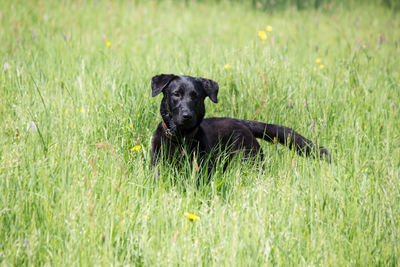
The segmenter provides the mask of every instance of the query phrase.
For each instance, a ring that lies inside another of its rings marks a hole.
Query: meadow
[[[264,1],[248,4],[237,1],[18,1],[4,0],[0,5],[0,266],[94,266],[126,265],[151,266],[295,266],[400,266],[400,47],[400,12],[377,1],[345,5],[341,2],[324,2],[317,7],[299,9],[294,6],[272,10],[263,7]],[[161,73],[171,73],[205,77],[217,81],[220,87],[218,105],[206,100],[206,117],[226,116],[285,125],[330,149],[333,163],[302,157],[285,147],[261,141],[265,156],[260,168],[236,158],[224,173],[219,165],[208,184],[197,186],[195,163],[187,161],[181,170],[168,165],[160,166],[160,180],[155,181],[150,159],[152,133],[161,119],[159,108],[161,97],[151,98],[150,77]]]

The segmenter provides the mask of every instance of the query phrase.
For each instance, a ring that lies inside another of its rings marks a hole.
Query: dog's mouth
[[[191,129],[197,126],[197,124],[196,119],[192,116],[187,115],[185,116],[179,116],[175,121],[175,125],[176,123],[177,128],[185,130]]]
[[[183,119],[185,120],[178,121],[176,124],[178,128],[183,129],[185,130],[190,129],[196,126],[196,124],[193,120]]]

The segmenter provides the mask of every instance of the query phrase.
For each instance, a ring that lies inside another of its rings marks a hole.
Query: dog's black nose
[[[189,120],[192,119],[192,115],[189,113],[186,112],[182,114],[182,115],[185,120]]]

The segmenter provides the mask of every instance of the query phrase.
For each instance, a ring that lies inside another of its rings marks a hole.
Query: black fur
[[[260,138],[270,142],[278,142],[289,146],[301,154],[310,155],[317,153],[320,157],[329,161],[331,160],[328,150],[315,144],[288,127],[254,121],[242,120],[230,118],[210,118],[204,119],[205,111],[204,100],[207,96],[216,104],[219,87],[217,83],[209,79],[186,76],[179,76],[172,74],[162,74],[153,77],[151,84],[153,97],[163,93],[160,109],[163,121],[158,126],[153,136],[152,153],[152,164],[156,164],[164,155],[168,161],[180,156],[188,156],[194,152],[202,158],[211,156],[211,168],[217,155],[211,155],[214,150],[225,150],[232,156],[235,152],[242,151],[246,157],[258,155],[263,156],[260,146],[256,138]],[[185,146],[187,153],[183,155],[183,146]]]

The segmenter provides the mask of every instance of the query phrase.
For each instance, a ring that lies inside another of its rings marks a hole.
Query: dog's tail
[[[256,138],[260,138],[269,142],[273,142],[274,144],[279,143],[286,145],[288,145],[290,149],[294,147],[295,150],[300,154],[304,154],[308,156],[313,155],[319,155],[321,159],[324,159],[331,163],[331,156],[327,149],[322,146],[319,146],[296,132],[292,129],[284,126],[272,124],[268,124],[260,122],[255,121],[241,120],[242,123],[248,127]]]

